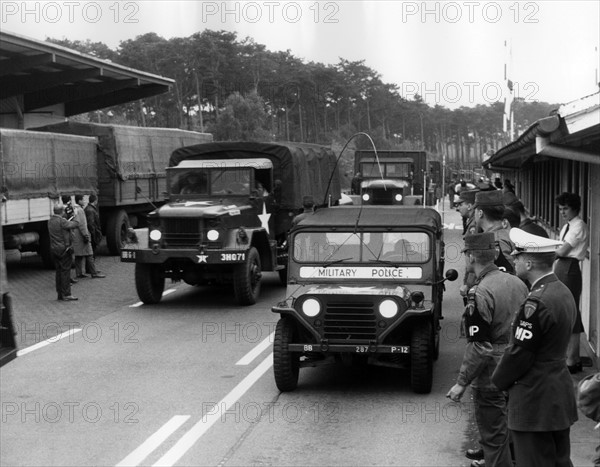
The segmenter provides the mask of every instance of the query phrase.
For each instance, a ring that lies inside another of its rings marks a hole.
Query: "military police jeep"
[[[286,238],[294,216],[301,210],[303,197],[310,195],[321,205],[338,202],[341,194],[335,156],[329,148],[312,144],[284,143],[231,142],[227,143],[207,143],[180,148],[172,153],[167,171],[167,203],[148,215],[149,229],[138,231],[138,244],[125,247],[121,254],[121,261],[136,263],[135,282],[139,298],[146,304],[158,303],[161,299],[166,279],[181,280],[191,285],[231,284],[238,303],[242,305],[253,305],[259,296],[262,271],[277,271],[284,283],[287,276],[287,255]]]
[[[287,298],[271,310],[280,315],[274,339],[274,373],[277,386],[281,391],[292,391],[298,386],[299,368],[340,361],[350,363],[357,362],[410,370],[410,381],[414,392],[425,393],[431,391],[433,363],[439,352],[439,322],[442,318],[442,302],[445,280],[455,280],[458,274],[455,270],[449,270],[444,277],[444,246],[441,217],[436,211],[429,208],[381,206],[341,206],[320,210],[301,221],[290,233]]]

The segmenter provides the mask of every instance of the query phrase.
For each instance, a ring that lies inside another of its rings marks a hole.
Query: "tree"
[[[252,92],[245,97],[236,92],[232,94],[226,99],[224,110],[220,113],[212,130],[217,141],[261,141],[270,140],[269,134],[267,128],[267,117],[264,107],[264,102],[260,96],[256,93]]]

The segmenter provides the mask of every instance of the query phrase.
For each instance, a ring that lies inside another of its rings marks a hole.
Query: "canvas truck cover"
[[[222,142],[224,143],[215,143],[199,144],[174,150],[169,162],[170,167],[176,166],[183,160],[228,159],[268,158],[273,164],[273,179],[282,181],[281,198],[281,207],[285,209],[297,209],[302,207],[302,198],[309,195],[313,197],[317,205],[327,204],[329,194],[333,203],[341,198],[341,190],[339,177],[337,171],[335,154],[330,148],[313,144],[299,143]]]
[[[65,122],[45,126],[33,129],[37,131],[44,131],[97,137],[98,143],[98,163],[103,165],[113,177],[122,180],[127,180],[131,178],[153,178],[159,176],[165,176],[165,171],[172,151],[179,147],[212,141],[212,134],[167,128],[157,128],[73,122]]]
[[[49,133],[41,133],[33,131],[8,129],[0,129],[0,175],[2,194],[9,199],[24,199],[40,197],[57,197],[63,194],[71,194],[79,192],[97,192],[97,169],[96,142],[95,138]]]

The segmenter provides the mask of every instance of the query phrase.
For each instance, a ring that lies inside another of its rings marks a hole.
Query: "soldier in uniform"
[[[459,401],[469,383],[474,397],[475,412],[485,464],[475,460],[470,466],[477,467],[483,465],[490,467],[512,467],[509,445],[506,404],[506,394],[498,389],[491,381],[491,377],[510,340],[510,324],[513,313],[527,296],[527,289],[523,282],[515,276],[501,272],[494,263],[495,255],[495,237],[492,232],[466,235],[464,252],[467,271],[473,272],[476,278],[475,282],[468,292],[468,300],[463,317],[464,330],[467,337],[467,345],[456,384],[450,390],[446,396],[455,401]],[[468,452],[467,457],[474,457],[474,452]]]
[[[502,221],[504,210],[502,194],[501,190],[494,190],[492,191],[481,191],[476,193],[475,202],[475,218],[478,231],[489,232],[493,232],[498,245],[497,250],[497,257],[494,263],[502,270],[514,275],[514,261],[511,256],[514,246],[510,239],[508,230],[504,228]]]
[[[474,215],[475,195],[480,190],[469,190],[460,192],[457,210],[461,215],[463,219],[463,235],[473,234],[476,233],[476,225]],[[460,292],[463,297],[466,297],[468,290],[471,288],[475,281],[475,275],[471,272],[465,271],[464,280],[463,284],[460,289]]]
[[[570,459],[570,426],[578,419],[573,384],[566,363],[566,352],[571,332],[577,313],[574,299],[568,288],[551,272],[556,251],[562,242],[529,234],[515,227],[509,234],[515,246],[516,275],[532,284],[530,293],[518,311],[512,326],[511,342],[491,379],[500,390],[508,390],[508,424],[512,437],[517,467],[572,466]]]
[[[474,215],[475,194],[480,190],[469,190],[467,191],[462,191],[459,196],[459,199],[456,210],[460,213],[463,220],[463,235],[476,233]]]

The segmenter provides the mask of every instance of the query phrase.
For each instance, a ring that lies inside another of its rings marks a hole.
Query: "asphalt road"
[[[462,312],[457,290],[462,279],[446,286],[440,358],[435,364],[433,391],[428,395],[415,395],[408,385],[408,373],[386,368],[333,366],[301,369],[298,390],[280,394],[275,385],[272,370],[272,335],[278,318],[269,308],[285,295],[276,274],[265,274],[260,302],[251,307],[236,307],[230,289],[200,288],[174,283],[157,306],[139,306],[133,282],[133,266],[102,255],[98,261],[107,279],[83,279],[72,290],[81,300],[73,303],[55,302],[52,272],[40,270],[35,261],[9,267],[9,281],[17,304],[15,312],[21,356],[0,370],[2,409],[0,431],[1,465],[215,465],[219,466],[262,465],[307,466],[342,465],[463,466],[471,462],[462,456],[465,448],[474,446],[474,424],[468,395],[461,404],[451,403],[444,396],[455,381],[465,341],[458,338],[459,317]],[[460,229],[449,229],[445,232],[447,267],[462,270]],[[31,346],[62,333],[64,337],[39,348]],[[445,217],[450,228],[459,220],[453,211]]]

